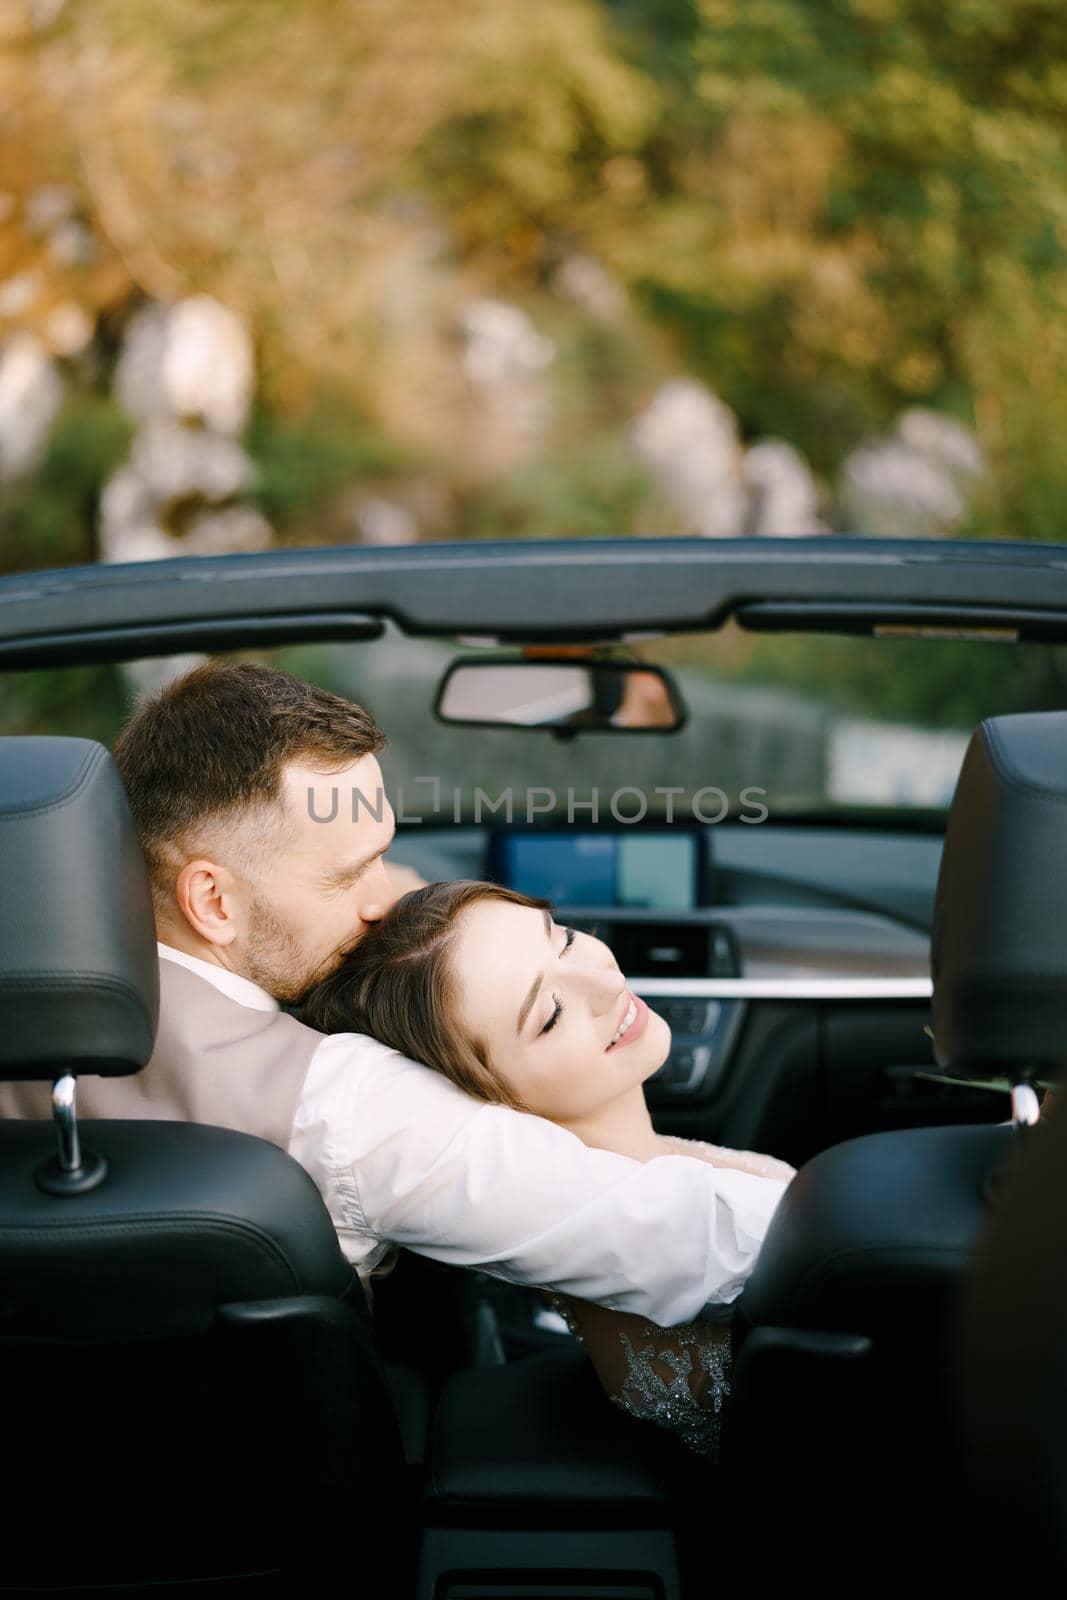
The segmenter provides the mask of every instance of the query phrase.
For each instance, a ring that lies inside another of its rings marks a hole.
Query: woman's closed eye
[[[554,995],[554,1010],[540,1031],[540,1036],[550,1031],[554,1027],[562,1012],[562,1004],[558,995]],[[560,952],[561,958],[569,950],[575,939],[575,931],[572,927],[564,928],[565,940]]]
[[[557,996],[553,996],[555,1003],[553,1012],[540,1031],[541,1035],[548,1033],[554,1027],[562,1012],[562,1004]]]

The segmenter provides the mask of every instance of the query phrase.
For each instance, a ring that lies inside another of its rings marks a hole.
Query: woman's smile
[[[613,1037],[607,1048],[611,1050],[620,1048],[635,1041],[643,1033],[648,1020],[649,1009],[646,1003],[638,996],[627,990],[624,996],[624,1012]]]

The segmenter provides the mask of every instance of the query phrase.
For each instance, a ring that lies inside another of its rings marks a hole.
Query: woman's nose
[[[612,1009],[618,1002],[625,987],[625,979],[607,946],[600,946],[600,952],[591,951],[585,960],[576,964],[572,970],[583,991],[594,1014],[600,1015]]]

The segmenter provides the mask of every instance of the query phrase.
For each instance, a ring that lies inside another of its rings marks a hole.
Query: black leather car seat
[[[737,1309],[735,1385],[724,1434],[724,1460],[750,1493],[783,1447],[799,1464],[781,1508],[796,1542],[831,1507],[836,1535],[828,1550],[844,1575],[873,1548],[902,1575],[914,1568],[932,1523],[945,1532],[944,1572],[955,1571],[952,1531],[964,1525],[954,1460],[956,1420],[951,1381],[961,1294],[998,1190],[1033,1130],[1004,1124],[908,1129],[848,1141],[821,1153],[801,1169],[784,1196]],[[989,718],[974,733],[960,773],[942,854],[931,946],[935,1057],[948,1076],[1018,1083],[1012,1103],[1035,1115],[1038,1101],[1025,1080],[1061,1071],[1067,1050],[1067,713]]]
[[[303,1578],[336,1561],[338,1545],[389,1530],[397,1594],[402,1592],[407,1551],[402,1451],[363,1296],[314,1185],[302,1168],[276,1147],[228,1130],[163,1122],[93,1121],[79,1129],[83,1149],[60,1162],[52,1123],[0,1121],[0,1376],[4,1397],[5,1486],[0,1589],[78,1590],[119,1584],[193,1586],[199,1594],[249,1575]],[[152,1053],[158,1006],[157,952],[147,875],[117,770],[103,746],[73,737],[0,739],[0,1078],[57,1080],[67,1075],[135,1073]]]
[[[1002,1173],[957,1305],[951,1337],[948,1383],[955,1414],[950,1474],[966,1506],[964,1525],[974,1564],[961,1574],[964,1585],[979,1578],[988,1592],[1047,1586],[1047,1593],[1062,1592],[1067,1576],[1067,1257],[1062,1246],[1067,1223],[1067,1111],[1062,1080],[1067,1064],[1067,713],[1003,717],[983,725],[981,742],[968,753],[976,802],[961,821],[971,865],[961,858],[951,887],[966,907],[961,928],[946,921],[941,937],[942,1034],[952,1055],[971,1062],[975,1076],[1007,1071],[1012,1078],[1052,1080],[1058,1085],[1048,1117],[1020,1130],[1012,1160]]]
[[[970,1558],[959,1566],[960,1592],[1062,1594],[1067,1586],[1067,1251],[1067,1111],[1058,1103],[1036,1128],[1027,1128],[1001,1184],[961,1294],[953,1334],[950,1386],[957,1419],[950,1470],[965,1506],[963,1544]]]

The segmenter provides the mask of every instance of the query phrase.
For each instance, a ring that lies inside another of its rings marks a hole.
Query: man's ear
[[[198,858],[184,864],[175,882],[175,896],[179,911],[192,931],[205,941],[221,946],[229,945],[238,936],[237,918],[240,900],[237,883],[231,871],[205,858]]]

